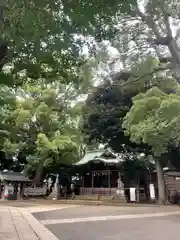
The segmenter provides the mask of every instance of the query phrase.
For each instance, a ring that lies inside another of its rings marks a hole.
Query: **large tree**
[[[133,107],[133,100],[137,94],[141,98],[140,92],[143,97],[147,90],[155,86],[159,88],[167,96],[170,94],[175,93],[178,88],[177,82],[163,73],[155,70],[159,68],[159,63],[156,59],[148,58],[140,64],[136,64],[136,67],[131,69],[128,73],[121,73],[121,77],[120,79],[116,76],[108,82],[95,88],[88,97],[84,107],[83,118],[83,125],[82,130],[88,143],[94,140],[101,143],[108,144],[112,148],[118,152],[125,152],[128,159],[137,159],[137,154],[143,152],[147,155],[155,154],[154,153],[148,141],[134,141],[130,136],[132,135],[126,133],[123,125],[125,115],[129,116],[128,113]],[[163,153],[163,162],[161,157],[161,163],[157,165],[160,162],[156,161],[157,170],[160,193],[159,200],[165,199],[162,168],[168,164],[168,159],[172,160],[172,153],[175,149],[177,156],[177,146],[171,144],[168,149],[168,151]],[[140,115],[146,116],[147,112],[139,108],[136,116],[138,119],[138,114]],[[140,126],[138,125],[136,134],[140,133]],[[159,139],[157,138],[155,142],[157,148]],[[147,161],[145,157],[145,165]]]
[[[159,200],[161,203],[165,202],[165,189],[163,173],[162,166],[162,161],[165,154],[169,152],[169,148],[174,147],[172,148],[178,147],[179,149],[180,141],[179,129],[180,127],[179,121],[180,111],[180,99],[179,95],[175,94],[166,94],[160,90],[156,86],[143,94],[140,94],[133,98],[133,104],[130,111],[127,114],[124,119],[123,127],[126,129],[125,133],[130,136],[131,141],[138,143],[142,142],[149,145],[153,154],[157,172],[159,193]]]
[[[58,167],[62,164],[69,164],[76,160],[80,152],[79,145],[80,147],[80,139],[75,111],[72,107],[72,101],[76,99],[76,92],[71,88],[69,88],[65,85],[56,83],[55,85],[40,84],[42,85],[32,84],[34,85],[26,84],[22,89],[22,87],[16,92],[12,107],[6,114],[2,115],[3,119],[3,125],[1,130],[5,131],[5,135],[1,132],[1,137],[2,135],[0,150],[4,152],[6,159],[14,159],[15,163],[10,162],[9,168],[13,168],[14,164],[21,165],[21,171],[24,167],[32,175],[35,171],[36,182],[39,182],[44,171],[47,172]],[[3,107],[4,111],[11,102],[7,102]]]
[[[111,21],[110,25],[116,30],[116,38],[110,41],[112,46],[115,46],[119,51],[119,57],[112,61],[112,64],[120,62],[119,68],[120,70],[118,74],[113,75],[113,81],[116,80],[121,79],[121,81],[116,83],[123,91],[128,92],[127,96],[130,98],[141,92],[144,92],[153,86],[159,86],[164,91],[163,87],[165,86],[170,76],[176,80],[177,84],[179,84],[180,75],[179,36],[179,18],[180,4],[176,1],[165,0],[161,1],[150,0],[146,1],[138,1],[136,0],[132,1],[120,2],[125,8],[122,10],[118,5],[114,12],[114,17],[110,20],[114,21],[113,27]],[[119,117],[122,121],[122,115],[118,114],[110,105],[103,101],[110,91],[111,87],[104,86],[104,92],[98,89],[99,92],[98,97],[92,98],[91,96],[87,106],[93,110],[89,114],[89,110],[86,112],[85,125],[88,135],[95,136],[99,141],[104,141],[105,132],[116,138],[113,134],[114,130],[114,123],[112,120],[112,113],[115,113],[113,120],[117,119]],[[146,59],[147,55],[155,56],[159,60],[158,64],[147,72],[142,70],[143,74],[135,74],[131,71],[132,67],[140,61]],[[149,78],[147,77],[149,76],[157,81],[155,85],[151,80],[144,86],[144,90],[138,87],[138,91],[134,94],[131,94],[132,86],[137,90],[136,88],[141,80]],[[124,86],[128,88],[129,84],[131,85],[130,89],[124,89]],[[117,128],[117,131],[122,133],[121,128]],[[108,136],[105,140],[110,141],[109,135],[105,135]],[[99,108],[95,107],[97,101]],[[161,195],[164,194],[161,187]],[[167,93],[171,92],[170,87]],[[157,85],[158,82],[161,86]],[[122,127],[121,122],[119,125]],[[162,199],[163,195],[159,198]],[[104,123],[110,123],[105,125]]]
[[[132,68],[130,74],[134,76],[129,79],[129,73],[127,74],[124,73],[120,76],[108,81],[105,78],[105,83],[98,86],[94,88],[88,96],[83,109],[82,130],[88,143],[94,140],[105,144],[107,143],[115,150],[119,152],[125,145],[128,149],[132,147],[136,149],[136,146],[130,141],[128,137],[124,135],[124,130],[122,127],[123,119],[132,106],[132,97],[136,96],[139,93],[144,92],[154,86],[157,86],[168,94],[176,90],[177,85],[175,80],[171,78],[166,78],[164,79],[162,74],[156,73],[156,75],[152,75],[151,72],[159,66],[159,62],[155,59],[151,58],[147,58],[146,60]]]

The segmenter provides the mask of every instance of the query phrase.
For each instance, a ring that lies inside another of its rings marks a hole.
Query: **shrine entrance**
[[[83,195],[95,195],[100,194],[104,196],[112,196],[112,197],[116,195],[116,191],[118,184],[117,182],[119,174],[120,175],[117,170],[93,170],[93,171],[85,173],[82,178],[83,178],[82,186],[81,186],[80,190],[80,194]]]
[[[93,196],[97,199],[100,194],[101,198],[120,199],[124,201],[131,202],[131,201],[138,202],[145,202],[149,200],[149,185],[151,176],[148,171],[144,166],[140,166],[136,164],[136,161],[125,161],[117,155],[112,153],[113,152],[108,153],[106,149],[102,152],[95,151],[86,154],[84,158],[76,164],[76,171],[79,176],[79,181],[80,195],[85,196]],[[134,191],[133,201],[130,196],[130,190]]]
[[[113,198],[117,197],[122,200],[125,201],[123,185],[122,180],[121,182],[120,164],[123,160],[118,156],[112,152],[103,149],[103,151],[95,151],[88,153],[80,162],[76,163],[76,171],[79,173],[81,181],[80,186],[80,195],[87,196],[92,196]],[[119,195],[117,196],[117,188],[122,188]]]

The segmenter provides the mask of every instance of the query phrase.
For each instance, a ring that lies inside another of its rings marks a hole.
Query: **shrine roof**
[[[98,150],[88,151],[82,159],[76,163],[74,164],[77,165],[81,165],[86,164],[90,162],[97,162],[95,161],[99,162],[99,161],[103,162],[107,164],[109,163],[110,164],[116,164],[123,161],[123,160],[119,155],[118,157],[115,153],[109,152],[111,153],[113,157],[109,158],[107,158],[103,157],[104,153],[109,150],[102,149],[100,150]]]
[[[91,161],[95,158],[99,157],[104,153],[104,149],[102,150],[98,150],[88,151],[82,159],[76,163],[74,164],[77,165],[85,164]]]
[[[20,182],[31,182],[31,180],[27,177],[22,174],[23,173],[16,172],[12,172],[9,171],[5,172],[0,172],[0,180],[2,181],[6,180],[4,181]]]

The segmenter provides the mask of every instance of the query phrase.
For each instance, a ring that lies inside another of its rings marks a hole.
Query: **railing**
[[[116,196],[116,194],[117,188],[85,188],[81,187],[80,190],[80,195],[85,196],[96,196],[101,195],[99,196],[105,197],[112,196],[110,197]],[[140,188],[139,187],[138,192],[136,188],[136,200],[139,201],[145,201],[146,199],[144,188]],[[128,199],[130,202],[130,188],[124,188],[125,194],[128,202]]]
[[[112,196],[116,194],[116,188],[82,188],[81,186],[80,191],[80,195],[96,195],[101,194],[103,196]]]

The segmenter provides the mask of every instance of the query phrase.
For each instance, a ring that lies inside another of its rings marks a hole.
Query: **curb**
[[[22,215],[25,220],[29,225],[35,233],[40,240],[59,240],[56,236],[40,223],[37,219],[33,217],[31,213],[26,209],[18,208],[18,210]]]
[[[87,206],[103,206],[126,207],[158,207],[167,206],[171,206],[173,205],[168,205],[152,204],[147,204],[131,203],[125,203],[119,202],[113,201],[115,202],[106,201],[88,200],[78,200],[74,199],[76,200],[59,200],[59,202],[57,202],[57,204],[61,205],[59,204],[77,205],[82,206],[80,205]]]

